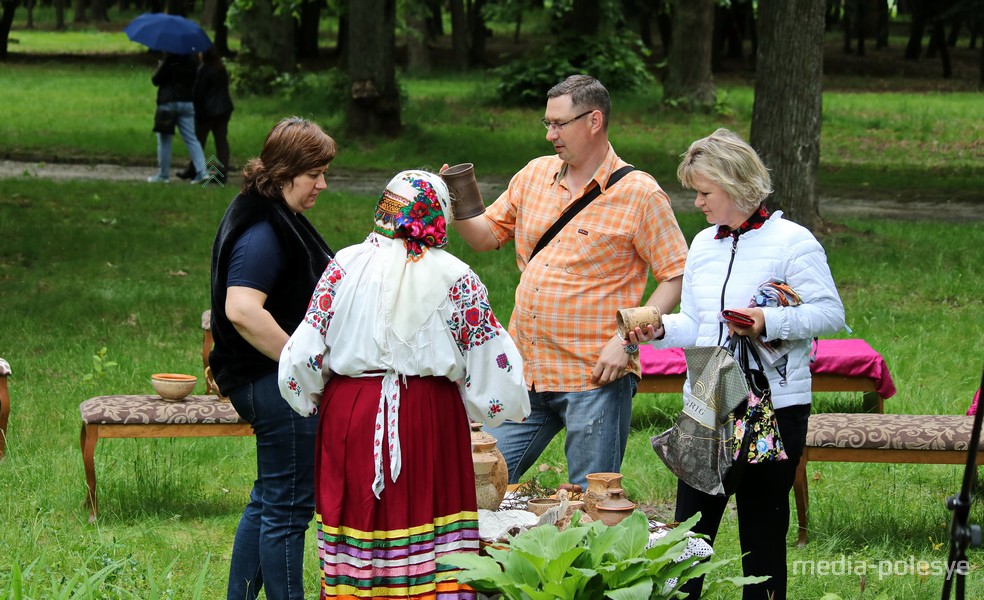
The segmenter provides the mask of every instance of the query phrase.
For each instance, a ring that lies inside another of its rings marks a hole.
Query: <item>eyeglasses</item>
[[[540,121],[548,131],[551,130],[560,131],[564,129],[564,127],[577,120],[593,112],[596,109],[591,109],[565,122],[559,123],[549,121],[545,119],[541,119]]]

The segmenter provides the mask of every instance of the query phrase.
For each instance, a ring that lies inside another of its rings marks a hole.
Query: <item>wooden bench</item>
[[[860,414],[854,413],[819,413],[810,416],[805,450],[797,470],[794,489],[799,530],[798,545],[806,544],[808,525],[808,483],[807,468],[809,461],[927,464],[966,464],[974,417],[963,415]]]
[[[8,390],[7,379],[11,374],[11,370],[8,362],[4,359],[0,357],[0,459],[5,457],[6,436],[10,410],[10,399]]]
[[[166,438],[189,437],[240,436],[254,435],[251,426],[241,418],[229,402],[221,401],[215,396],[190,396],[181,402],[168,402],[155,395],[107,395],[88,399],[80,405],[82,424],[80,442],[88,491],[89,522],[95,521],[98,514],[94,457],[96,445],[102,438]]]

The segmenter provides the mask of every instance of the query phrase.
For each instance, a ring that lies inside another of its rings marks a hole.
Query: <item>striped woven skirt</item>
[[[318,548],[323,573],[321,598],[366,598],[475,599],[475,592],[453,580],[437,580],[437,574],[446,569],[435,564],[445,553],[479,550],[477,509],[469,423],[457,386],[444,377],[407,377],[400,390],[399,435],[403,467],[396,481],[391,480],[388,448],[383,444],[384,487],[378,500],[371,489],[374,477],[373,437],[382,377],[356,378],[333,376],[326,386],[320,412],[315,477]]]

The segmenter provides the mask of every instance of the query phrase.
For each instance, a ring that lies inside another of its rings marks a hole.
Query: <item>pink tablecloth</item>
[[[816,359],[810,368],[813,373],[869,377],[875,381],[878,393],[883,398],[888,398],[896,394],[896,389],[884,359],[862,339],[829,339],[816,342]],[[640,359],[643,375],[678,375],[686,373],[686,364],[682,348],[658,349],[643,344],[640,348]]]

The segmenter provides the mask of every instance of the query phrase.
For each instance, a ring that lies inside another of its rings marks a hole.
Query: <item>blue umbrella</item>
[[[144,45],[153,50],[162,51],[178,54],[189,54],[206,51],[213,44],[205,32],[196,22],[184,17],[160,13],[144,13],[137,17],[127,25],[124,31],[130,40]]]

